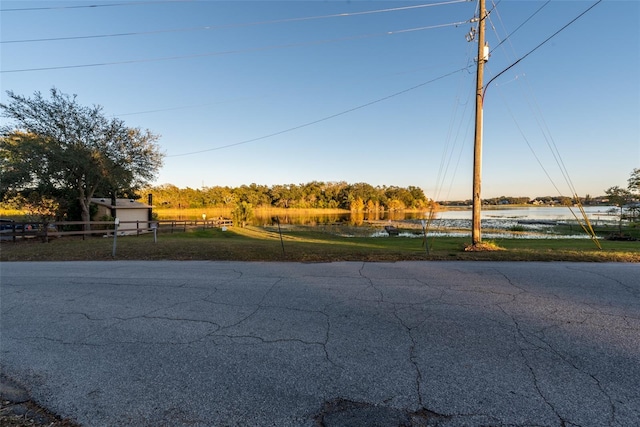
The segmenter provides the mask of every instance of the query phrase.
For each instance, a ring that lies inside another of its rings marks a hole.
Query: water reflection
[[[576,208],[570,209],[566,207],[526,207],[522,208],[483,209],[481,222],[484,238],[588,238],[588,235],[581,232],[581,228],[577,223],[575,217],[583,221],[581,214]],[[259,226],[269,226],[277,224],[278,218],[281,225],[291,225],[318,226],[326,230],[331,229],[335,232],[344,232],[345,228],[340,226],[348,226],[349,234],[375,237],[388,235],[382,227],[390,223],[406,231],[399,236],[410,237],[423,237],[422,221],[428,216],[428,212],[352,212],[324,214],[320,213],[289,213],[276,217],[256,212],[253,224]],[[428,235],[433,237],[442,236],[470,236],[471,222],[471,209],[458,209],[437,212],[434,219],[429,223]],[[592,224],[616,223],[617,217],[609,212],[612,207],[606,206],[593,206],[583,208]],[[569,235],[554,235],[555,227],[560,224],[569,226]]]
[[[579,209],[574,207],[570,209],[567,207],[546,207],[521,207],[513,208],[503,207],[495,209],[487,209],[482,211],[482,218],[506,218],[536,220],[566,220],[575,219],[574,215],[581,216]],[[589,219],[593,221],[600,220],[606,220],[615,218],[608,212],[616,207],[610,206],[587,206],[583,208]],[[472,212],[469,208],[462,210],[453,210],[438,212],[437,217],[443,219],[471,219]]]
[[[336,224],[340,223],[355,226],[360,226],[372,221],[400,221],[412,219],[419,219],[424,217],[424,213],[420,212],[356,212],[334,213],[315,213],[297,212],[284,214],[274,215],[257,211],[254,215],[252,224],[258,226],[264,226],[276,224],[276,218],[279,219],[280,224],[317,226],[317,225]]]
[[[360,226],[370,222],[387,221],[418,221],[427,217],[428,212],[416,212],[395,211],[391,212],[351,212],[326,214],[322,213],[289,213],[282,215],[277,215],[281,224],[300,225],[321,225],[341,223],[356,226]],[[491,226],[490,220],[513,220],[513,223],[538,220],[558,221],[574,220],[574,214],[581,219],[581,214],[577,208],[572,208],[573,212],[567,207],[520,207],[512,208],[487,209],[482,211],[483,225]],[[440,211],[435,214],[436,222],[442,222],[448,220],[448,224],[442,224],[450,227],[465,228],[469,226],[466,221],[471,221],[471,209],[458,209]],[[589,220],[595,223],[602,221],[616,221],[616,216],[609,213],[611,206],[589,206],[584,208]],[[276,222],[276,217],[267,213],[262,215],[259,211],[255,214],[253,225],[262,226],[271,225]]]

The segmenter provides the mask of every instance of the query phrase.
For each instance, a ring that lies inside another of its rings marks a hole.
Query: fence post
[[[112,257],[115,258],[116,256],[117,236],[119,222],[119,218],[117,216],[114,221],[114,239],[113,244]]]

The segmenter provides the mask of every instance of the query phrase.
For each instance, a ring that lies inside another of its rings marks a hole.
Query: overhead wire
[[[435,202],[443,200],[441,195],[445,185],[445,183],[459,139],[461,126],[467,116],[467,110],[469,106],[472,92],[467,90],[468,96],[466,100],[463,104],[460,103],[460,93],[464,80],[464,74],[461,74],[461,78],[458,85],[458,92],[455,98],[448,129],[435,182],[434,194],[433,201],[429,208],[424,226],[424,236],[423,245],[429,250],[427,235],[432,229],[432,224],[437,218],[438,205]],[[467,139],[465,135],[462,139],[460,146],[456,163],[450,179],[448,193],[444,199],[448,201],[464,146],[464,141]],[[465,105],[462,114],[458,116],[459,105]],[[441,222],[435,229],[436,234],[443,225]],[[453,130],[457,124],[457,130],[453,136]],[[467,128],[467,133],[472,122],[469,122]]]
[[[587,233],[600,250],[601,246],[581,203],[567,169],[557,146],[534,95],[534,91],[528,86],[530,96],[525,99],[532,99],[535,106],[529,105],[550,151],[561,173],[571,192],[572,196],[580,211],[584,220],[584,224],[580,221],[574,211],[568,206],[569,210],[583,230]],[[499,89],[499,93],[510,115],[518,130],[535,159],[559,195],[562,196],[562,192],[558,187],[538,156],[515,117],[508,104]],[[499,76],[533,51],[533,50],[515,62],[497,75],[487,83],[484,89],[486,91],[487,86]],[[582,16],[601,1],[598,1],[576,18],[556,32],[552,37]],[[523,24],[527,22],[544,7],[550,2],[548,0],[543,6],[534,12]],[[520,25],[516,30],[509,34],[509,36],[498,44],[496,48],[501,45],[523,25]],[[535,50],[550,39],[550,37],[533,49]],[[500,38],[493,24],[491,25],[497,37]],[[498,12],[498,18],[503,22]],[[529,84],[528,79],[523,79]],[[515,81],[519,78],[516,76]]]
[[[205,27],[165,30],[159,30],[147,32],[137,32],[88,36],[80,36],[40,39],[2,41],[2,43],[21,43],[43,41],[69,40],[87,38],[113,37],[127,35],[150,34],[162,32],[191,31],[277,23],[301,21],[315,19],[333,18],[414,9],[466,2],[470,0],[454,0],[443,2],[358,12],[308,17],[225,25],[216,27]],[[87,64],[53,67],[44,67],[36,69],[6,70],[2,72],[42,71],[56,69],[88,67],[108,65],[114,65],[138,62],[146,62],[179,59],[253,51],[291,47],[312,44],[328,43],[338,41],[385,35],[399,34],[451,26],[457,26],[470,22],[466,20],[453,23],[419,27],[399,30],[376,34],[372,34],[335,39],[266,47],[222,52],[214,52],[196,55],[189,55],[163,58],[116,61],[107,63]],[[310,122],[254,139],[219,147],[187,153],[172,155],[167,157],[182,156],[216,150],[256,141],[315,124],[380,102],[418,88],[468,68],[468,66],[423,83],[356,107]],[[450,156],[447,164],[450,164]]]
[[[603,1],[601,0],[597,0],[596,2],[576,17],[566,24],[524,55],[515,61],[496,75],[484,86],[483,91],[483,98],[488,87],[492,82],[503,74],[510,69],[526,58],[545,44],[557,35],[575,22],[587,13],[597,5]]]
[[[225,104],[234,102],[245,101],[260,98],[268,98],[273,95],[266,93],[262,93],[264,94],[247,97],[236,98],[213,102],[175,106],[169,106],[161,108],[156,108],[148,110],[136,111],[131,111],[122,113],[112,114],[111,117],[116,117],[155,113],[188,109],[206,107],[214,105]],[[441,66],[435,67],[434,66],[426,67],[421,67],[403,71],[382,74],[377,77],[379,78],[387,78],[391,76],[399,76],[419,72],[426,70],[431,70],[435,68],[444,68],[445,63]],[[314,90],[319,90],[323,87],[320,85],[310,85],[305,85],[305,90],[313,89]],[[283,92],[279,91],[277,96],[282,96]],[[295,92],[299,95],[299,90]],[[452,64],[451,62],[447,66]]]
[[[464,108],[458,122],[458,108],[460,105],[460,91],[465,78],[463,74],[458,85],[458,93],[455,97],[448,129],[435,182],[434,197],[432,202],[426,215],[426,219],[423,224],[424,237],[423,244],[429,254],[429,245],[427,239],[427,235],[432,231],[432,225],[437,218],[438,208],[437,201],[443,200],[441,195],[444,188],[446,179],[450,168],[459,138],[462,125],[465,119],[470,102],[472,91],[467,91],[468,95],[466,100],[463,104]],[[449,188],[447,194],[444,199],[448,200],[455,178],[467,135],[465,134],[459,147],[457,160],[449,182]],[[471,46],[470,44],[467,50],[467,59],[468,68],[472,62],[471,58],[473,58]],[[443,225],[441,221],[434,231],[437,234]],[[457,121],[457,130],[454,138],[452,136]],[[468,134],[471,124],[470,121],[466,127]],[[477,4],[475,16],[480,12]]]
[[[211,55],[221,55],[235,53],[300,46],[307,44],[314,44],[327,43],[360,38],[399,34],[430,29],[441,28],[451,26],[457,26],[466,23],[467,21],[458,22],[391,31],[375,34],[364,35],[335,39],[266,47],[232,51],[214,52],[196,55],[190,55],[162,58],[121,61],[115,61],[107,63],[84,64],[54,67],[46,67],[27,69],[6,70],[0,71],[2,73],[52,70],[57,69],[89,67],[124,64],[138,62],[146,62],[190,58]],[[225,28],[280,23],[342,17],[408,10],[428,7],[441,6],[465,2],[470,0],[453,0],[442,2],[407,6],[356,12],[293,18],[225,25],[215,28]],[[210,29],[214,27],[199,27],[173,30],[161,30],[148,32],[128,33],[126,34],[143,34],[198,29]],[[133,113],[128,113],[128,115],[195,107],[193,106],[158,109]],[[38,39],[19,41],[1,41],[4,43],[53,40],[53,39]],[[114,35],[100,35],[98,36],[78,36],[82,38],[116,36]],[[73,39],[71,38],[57,38],[54,40],[63,39]]]
[[[155,62],[188,59],[244,53],[299,47],[304,46],[325,44],[376,37],[389,36],[411,32],[428,30],[461,25],[469,22],[468,20],[442,24],[390,31],[379,33],[360,35],[331,39],[292,43],[251,48],[186,55],[180,55],[168,57],[136,59],[72,65],[25,68],[21,69],[1,70],[0,73],[12,73],[56,70],[107,66]]]
[[[373,10],[356,12],[351,12],[303,17],[287,18],[271,20],[219,25],[191,27],[173,29],[153,30],[93,35],[58,37],[17,40],[1,40],[0,44],[41,42],[75,40],[131,36],[181,32],[204,31],[265,25],[306,21],[335,18],[351,17],[356,16],[411,10],[422,8],[448,5],[470,1],[468,0],[452,0],[443,2],[415,5]]]
[[[245,97],[236,99],[220,101],[216,102],[211,102],[178,106],[161,108],[150,110],[139,111],[122,113],[111,115],[114,117],[128,116],[154,113],[172,111],[188,109],[199,108],[206,107],[214,105],[223,104],[240,101],[240,100],[251,99],[255,97]]]
[[[499,90],[500,97],[501,96],[510,115],[523,139],[537,162],[559,195],[563,197],[563,193],[559,188],[545,167],[519,124],[508,104]],[[583,224],[570,206],[567,206],[577,223],[578,223],[585,233],[589,235],[599,249],[601,249],[601,246],[593,229],[586,213],[574,189],[572,192],[572,196],[576,202],[585,222]],[[558,161],[559,152],[556,154],[552,148],[553,157]],[[562,174],[565,175],[565,179],[569,178],[565,174],[567,173],[563,166],[561,169]],[[549,143],[547,136],[543,133],[545,140]]]
[[[569,207],[570,211],[586,233],[595,238],[595,234],[581,204],[575,187],[572,181],[568,170],[565,165],[556,143],[546,122],[539,106],[537,103],[535,95],[529,84],[528,79],[524,78],[529,86],[529,96],[533,101],[536,108],[530,107],[542,132],[544,138],[551,153],[557,165],[571,192],[573,198],[576,202],[583,215],[587,228],[579,221],[573,210]],[[515,123],[537,161],[556,190],[562,197],[562,193],[549,174],[535,152],[535,151],[522,131],[515,118],[511,112],[510,112]],[[601,247],[597,241],[596,246]],[[502,21],[498,12],[498,18]],[[543,7],[550,3],[546,2]],[[535,15],[541,8],[534,13]],[[505,100],[505,105],[508,106]]]
[[[502,45],[505,41],[509,40],[512,36],[532,19],[536,15],[545,7],[552,1],[548,0],[539,8],[502,40],[499,39],[499,43],[494,47],[490,50],[492,51],[496,49]],[[497,10],[497,6],[500,2],[494,4],[494,9],[499,18],[501,19]],[[491,14],[489,14],[489,20],[491,20]]]
[[[243,145],[277,136],[310,126],[341,116],[370,106],[409,92],[430,84],[467,69],[467,66],[447,73],[427,81],[383,97],[331,115],[295,126],[279,131],[258,137],[238,142],[205,149],[176,154],[168,155],[165,157],[179,157],[215,151]]]
[[[537,112],[536,120],[542,131],[543,135],[548,147],[551,152],[562,175],[571,192],[572,198],[580,211],[584,220],[584,225],[579,219],[569,205],[568,208],[578,223],[582,228],[591,238],[599,249],[601,249],[600,244],[583,207],[567,168],[564,162],[557,145],[545,120],[532,89],[529,85],[529,92],[535,107],[533,111]],[[558,190],[558,195],[563,193]],[[528,85],[529,82],[525,79]]]
[[[436,179],[435,196],[437,200],[442,200],[441,196],[445,186],[445,181],[448,175],[457,146],[457,141],[459,141],[462,124],[467,116],[468,109],[472,92],[466,90],[467,98],[464,103],[460,103],[460,94],[464,80],[464,76],[462,74],[458,87],[458,93],[455,98],[448,130]],[[458,152],[458,158],[450,181],[449,194],[457,171],[457,166],[459,162],[464,142]],[[458,108],[462,104],[464,107],[462,113],[458,117]],[[452,130],[457,129],[455,133]],[[462,141],[465,141],[463,136]],[[445,198],[448,199],[448,194]]]
[[[449,127],[449,132],[446,139],[436,180],[436,185],[434,191],[436,200],[442,200],[441,195],[445,185],[445,181],[452,159],[456,145],[456,141],[459,136],[462,123],[466,114],[470,98],[472,92],[469,92],[467,100],[464,104],[465,106],[462,116],[459,123],[458,128],[451,151],[448,150],[451,143],[451,133],[456,119],[457,109],[459,102],[459,95],[456,96],[454,108]],[[449,189],[446,198],[447,200],[451,191],[464,146],[464,142],[459,149],[457,161],[453,173],[449,182]],[[467,54],[468,64],[473,64],[472,46],[468,44]],[[474,13],[474,17],[479,16],[479,4],[476,2],[476,8]],[[471,22],[476,22],[476,19],[472,19]],[[469,128],[467,126],[467,133]],[[463,79],[461,79],[461,84]]]
[[[0,9],[0,12],[16,12],[31,11],[52,10],[73,9],[94,8],[109,7],[130,6],[150,4],[184,2],[195,1],[193,0],[151,0],[147,1],[141,1],[121,3],[96,4],[82,5],[53,6],[30,7],[26,8],[18,8]]]
[[[447,192],[444,198],[445,200],[449,199],[453,186],[457,172],[458,167],[461,159],[466,140],[472,124],[472,116],[467,119],[469,121],[466,127],[465,135],[462,138],[462,143],[459,148],[458,155],[454,169],[449,180],[449,184]],[[468,92],[467,100],[465,103],[465,107],[463,115],[460,120],[456,137],[459,135],[462,124],[466,115],[467,109],[470,104],[471,97],[475,92],[474,88]],[[469,44],[466,55],[468,59],[468,64],[473,64],[474,62],[473,45]],[[443,173],[439,186],[440,186],[440,190],[438,193],[439,195],[444,188],[446,175],[449,167],[447,163],[447,166]],[[476,2],[476,7],[474,13],[474,17],[478,17],[480,13],[479,2]],[[454,153],[453,146],[448,162],[450,162]],[[478,22],[476,18],[472,22]]]
[[[449,200],[450,196],[458,169],[462,155],[464,149],[466,144],[465,141],[469,141],[468,136],[473,128],[472,124],[473,120],[473,116],[469,115],[467,120],[468,120],[464,135],[460,139],[462,142],[458,150],[458,153],[447,191],[447,192],[444,198],[445,200]],[[465,109],[458,128],[458,133],[456,137],[457,139],[461,129],[463,121],[466,116],[471,99],[472,91],[469,91],[469,97],[465,105]],[[452,150],[452,155],[454,154]]]

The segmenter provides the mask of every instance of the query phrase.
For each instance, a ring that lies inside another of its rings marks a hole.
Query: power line
[[[281,45],[275,45],[253,48],[231,50],[188,55],[156,58],[148,58],[85,64],[46,67],[4,70],[0,71],[0,73],[11,73],[41,71],[47,71],[65,69],[83,68],[140,63],[166,61],[187,59],[243,53],[298,47],[310,45],[317,45],[324,44],[375,37],[400,34],[411,32],[455,26],[457,26],[468,23],[468,20],[458,22],[421,27],[371,34],[353,36],[334,39],[329,39],[306,42],[292,43]]]
[[[545,7],[552,1],[548,0],[539,8],[524,21],[515,29],[496,45],[492,50],[492,51],[496,49],[500,46],[519,30],[529,21]],[[495,4],[494,9],[496,8],[497,4]]]
[[[207,107],[214,105],[223,104],[238,101],[244,99],[239,97],[239,99],[216,102],[213,102],[197,104],[186,105],[174,107],[161,108],[157,109],[125,113],[113,114],[112,117],[116,117],[136,115],[155,113],[188,109]],[[243,98],[246,99],[252,99],[250,98]]]
[[[580,204],[577,191],[572,181],[568,170],[565,165],[557,145],[544,119],[542,112],[530,87],[529,88],[529,95],[533,101],[535,108],[529,104],[538,125],[550,151],[563,177],[571,192],[572,197],[576,200],[579,209],[582,214],[584,221],[584,225],[579,219],[570,206],[569,209],[578,223],[586,233],[590,235],[597,247],[601,249],[600,245],[583,208]],[[505,104],[515,124],[537,162],[559,195],[562,195],[562,193],[543,164],[518,123],[505,100]],[[544,5],[533,14],[527,21],[536,14],[545,6],[550,2],[548,1]],[[528,84],[528,79],[524,79]]]
[[[93,8],[109,7],[130,6],[150,4],[164,3],[183,2],[194,1],[192,0],[157,0],[153,1],[151,0],[149,1],[143,1],[120,3],[98,4],[85,5],[63,6],[50,6],[42,7],[22,8],[0,9],[0,12],[15,12],[30,11],[53,10],[70,9]]]
[[[490,84],[496,79],[507,71],[512,68],[527,57],[545,44],[576,21],[587,13],[603,0],[597,0],[596,2],[580,14],[551,35],[546,39],[510,65],[504,69],[490,80],[484,87],[483,92],[485,92]]]
[[[429,7],[440,6],[470,1],[468,0],[452,0],[443,2],[391,8],[366,11],[342,13],[307,17],[288,18],[273,20],[221,25],[182,28],[147,31],[130,32],[94,35],[59,37],[33,39],[15,40],[8,40],[0,41],[0,44],[41,42],[75,40],[99,38],[122,37],[127,36],[148,35],[164,33],[202,31],[207,31],[223,29],[284,23],[306,21],[323,19],[348,17],[390,12],[410,10]],[[89,6],[76,6],[79,7],[91,7]]]
[[[465,80],[466,75],[461,75],[453,108],[445,141],[445,145],[443,149],[438,170],[436,177],[434,189],[434,200],[442,200],[441,195],[444,187],[456,148],[458,151],[458,156],[450,181],[448,193],[450,193],[460,160],[467,134],[462,138],[463,143],[457,148],[462,125],[467,119],[467,114],[468,108],[471,104],[471,97],[474,92],[470,90],[464,103],[460,103],[460,94],[463,90],[462,85]],[[473,58],[471,45],[468,45],[467,52],[467,59]],[[458,108],[461,104],[464,108],[458,119]],[[453,137],[453,129],[457,123],[457,129]],[[470,128],[467,124],[466,131],[468,134]],[[448,199],[448,195],[444,199]]]
[[[158,108],[156,109],[122,113],[116,113],[109,115],[113,117],[130,116],[134,115],[151,114],[155,113],[180,110],[197,108],[208,107],[214,105],[226,104],[230,103],[262,98],[268,98],[272,95],[266,94],[228,99],[220,101],[169,107]],[[441,64],[441,66],[434,66],[414,68],[409,70],[382,74],[382,75],[377,76],[381,78],[385,77],[396,76],[431,70],[435,68],[441,68],[446,64]],[[318,89],[319,85],[305,85],[305,89]],[[450,65],[453,63],[451,62],[445,65]],[[468,69],[469,65],[465,68]]]
[[[178,154],[168,155],[165,157],[179,157],[191,155],[220,150],[259,141],[290,132],[332,119],[367,107],[406,93],[442,79],[467,69],[469,67],[464,67],[411,87],[364,104],[309,122],[263,136],[212,148],[183,153]]]

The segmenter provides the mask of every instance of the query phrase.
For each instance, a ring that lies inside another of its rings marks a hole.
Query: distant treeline
[[[315,181],[305,184],[292,184],[271,186],[252,184],[238,187],[218,186],[195,189],[189,187],[181,188],[171,184],[167,184],[146,188],[140,191],[141,195],[152,194],[154,205],[158,208],[184,209],[193,208],[219,208],[232,209],[240,203],[245,202],[256,208],[339,209],[361,211],[394,211],[410,209],[429,209],[434,202],[426,197],[422,189],[418,187],[374,186],[366,183],[326,182]],[[571,205],[577,202],[569,197],[558,196],[522,197],[501,196],[483,199],[483,205]],[[598,205],[607,204],[609,200],[606,196],[592,197],[588,195],[579,199],[583,205]],[[473,204],[470,200],[442,201],[436,203],[442,206],[465,206]]]
[[[253,184],[233,188],[225,186],[204,187],[200,189],[182,188],[168,184],[143,189],[140,194],[152,194],[153,204],[158,208],[232,208],[240,203],[245,202],[257,208],[296,208],[309,209],[324,208],[363,211],[418,209],[428,209],[431,203],[420,187],[374,186],[364,183],[349,184],[345,182],[319,182],[315,181],[305,184],[294,184],[269,186]]]
[[[525,197],[519,197],[502,196],[493,198],[486,198],[482,200],[484,205],[557,205],[563,206],[576,204],[578,202],[573,198],[562,196],[541,196],[533,198]],[[579,198],[580,203],[584,205],[605,205],[609,202],[609,198],[605,196],[592,197],[588,195]],[[443,201],[437,202],[443,206],[464,206],[472,204],[472,199],[457,201]]]

